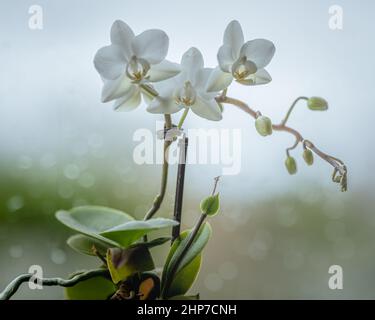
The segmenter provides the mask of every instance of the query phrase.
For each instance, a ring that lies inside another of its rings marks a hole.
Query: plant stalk
[[[177,174],[176,191],[175,197],[174,214],[174,220],[180,223],[172,228],[172,238],[171,243],[175,242],[174,241],[180,234],[182,210],[183,201],[184,181],[185,176],[186,162],[188,143],[188,138],[184,136],[180,141],[179,146],[180,150],[179,157],[179,161]]]
[[[179,128],[177,129],[181,129],[184,122],[188,114],[189,110],[189,108],[185,108],[184,113],[183,111],[183,115],[182,115],[177,127]]]
[[[169,165],[168,161],[169,155],[169,148],[172,142],[164,140],[163,155],[163,159],[162,176],[159,194],[155,197],[154,201],[151,207],[146,214],[143,220],[147,220],[153,217],[154,215],[159,209],[163,201],[166,191],[168,176]],[[169,130],[172,126],[172,122],[171,117],[168,113],[165,116],[165,131]]]
[[[285,125],[289,118],[293,110],[297,103],[301,100],[306,100],[307,102],[308,98],[307,97],[301,96],[295,99],[295,100],[290,107],[285,117],[280,124]]]
[[[78,274],[74,276],[70,279],[64,279],[56,277],[57,278],[34,278],[39,284],[46,286],[54,286],[71,287],[82,281],[95,277],[100,276],[109,276],[109,270],[101,268],[99,269],[95,269],[83,272]],[[24,283],[29,281],[35,276],[32,274],[22,274],[13,280],[0,294],[0,300],[9,300],[17,291],[23,282]]]
[[[308,140],[304,139],[300,132],[290,127],[285,124],[292,110],[297,102],[301,99],[308,99],[305,97],[298,97],[294,102],[290,108],[286,116],[283,121],[279,124],[273,124],[272,129],[276,131],[282,131],[287,132],[291,134],[295,137],[295,142],[292,147],[288,148],[287,151],[291,150],[297,147],[299,143],[305,142],[305,145],[321,158],[327,162],[337,170],[341,175],[346,177],[347,173],[347,168],[341,160],[329,155],[325,153],[320,150]],[[257,115],[257,112],[251,108],[243,101],[225,96],[219,96],[215,99],[220,103],[224,103],[233,105],[237,107],[251,116],[256,119]],[[347,183],[345,179],[345,184],[343,187],[344,191],[346,191]]]

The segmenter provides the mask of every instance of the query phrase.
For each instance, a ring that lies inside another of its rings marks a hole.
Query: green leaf
[[[151,219],[144,221],[131,221],[114,227],[100,233],[102,236],[112,240],[118,243],[123,247],[127,247],[136,241],[143,236],[147,234],[152,231],[164,228],[171,227],[178,225],[178,222],[170,219],[160,218]]]
[[[200,269],[202,257],[201,253],[193,259],[190,263],[177,273],[168,291],[167,298],[173,296],[184,295],[190,289],[197,277]]]
[[[105,300],[109,297],[114,294],[116,290],[116,286],[108,279],[102,276],[91,278],[80,282],[74,286],[65,288],[65,295],[67,299],[72,300]]]
[[[213,216],[217,214],[219,210],[220,206],[219,194],[215,194],[217,195],[206,197],[208,198],[203,199],[200,205],[201,211],[203,213],[208,215],[209,216]]]
[[[137,247],[125,249],[115,248],[108,249],[106,258],[108,267],[113,281],[116,284],[136,272],[142,272],[152,270],[155,268],[151,255],[147,247],[141,246],[137,246]]]
[[[96,256],[93,249],[95,248],[98,252],[100,255],[105,256],[107,251],[110,246],[106,243],[97,239],[87,236],[81,234],[77,234],[68,238],[67,243],[71,248],[80,253],[93,256]]]
[[[186,267],[181,269],[180,271],[176,273],[175,277],[168,291],[167,296],[168,297],[174,296],[181,295],[185,294],[190,288],[194,282],[199,272],[201,263],[201,254],[197,255]],[[166,261],[165,266],[165,271],[176,251],[181,245],[181,241],[187,238],[191,230],[186,230],[180,234],[180,237],[175,240],[171,248]],[[163,272],[163,278],[167,275]]]
[[[211,235],[212,231],[210,224],[207,222],[202,225],[195,239],[187,252],[177,268],[174,277],[177,277],[179,274],[185,267],[189,267],[187,273],[190,277],[194,273],[194,269],[198,274],[199,268],[197,268],[198,261],[193,262],[201,253],[203,249],[207,243]],[[186,245],[191,230],[187,230],[180,234],[179,239],[176,239],[173,244],[167,257],[164,267],[162,277],[162,288],[165,284],[168,277],[174,276],[172,274],[174,267]],[[168,291],[165,296],[171,296]],[[184,289],[187,285],[185,283],[183,287]],[[194,282],[195,276],[193,280]]]
[[[68,211],[59,211],[56,213],[56,217],[61,223],[74,230],[86,235],[100,240],[112,246],[119,246],[118,244],[100,235],[101,232],[114,227],[134,220],[134,218],[127,214],[121,211],[105,207],[97,206],[83,206],[74,208]]]
[[[133,244],[128,248],[139,246],[143,246],[150,249],[151,248],[161,245],[162,245],[167,242],[171,240],[171,237],[161,237],[145,242],[141,242]]]

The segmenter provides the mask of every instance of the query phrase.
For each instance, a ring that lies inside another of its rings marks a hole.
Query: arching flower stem
[[[344,163],[339,159],[329,155],[325,153],[316,147],[311,141],[304,139],[302,135],[296,130],[290,127],[285,124],[291,112],[298,101],[306,97],[298,97],[294,102],[290,108],[286,116],[283,121],[279,124],[273,124],[271,128],[275,131],[282,131],[287,132],[291,134],[295,137],[295,142],[292,146],[287,149],[287,155],[289,155],[289,151],[296,148],[299,143],[303,143],[304,147],[308,148],[321,158],[330,164],[334,169],[333,181],[340,184],[342,192],[347,190],[347,169]],[[251,108],[244,102],[240,100],[228,97],[224,94],[222,94],[216,98],[217,102],[222,103],[234,105],[243,111],[251,116],[255,119],[257,118],[257,112]],[[338,172],[341,176],[335,176]]]

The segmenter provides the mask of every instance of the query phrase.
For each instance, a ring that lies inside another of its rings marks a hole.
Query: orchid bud
[[[203,199],[200,205],[201,211],[202,213],[207,215],[209,216],[213,216],[217,214],[219,210],[220,207],[219,194],[215,194],[217,195],[206,197],[208,198]]]
[[[272,124],[271,119],[265,116],[259,116],[255,121],[255,125],[256,129],[260,135],[264,136],[271,135],[272,133]]]
[[[308,149],[305,149],[303,152],[303,157],[307,165],[311,166],[312,165],[314,161],[314,157],[312,151]]]
[[[310,110],[319,111],[323,111],[328,109],[328,104],[326,100],[322,98],[318,97],[312,97],[307,100],[308,107]]]
[[[296,162],[294,158],[290,156],[289,155],[285,161],[285,165],[289,173],[290,174],[292,175],[296,173],[297,171],[297,166]]]

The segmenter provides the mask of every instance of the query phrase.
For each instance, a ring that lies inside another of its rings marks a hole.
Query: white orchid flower
[[[222,119],[221,109],[215,98],[218,92],[206,92],[207,82],[213,70],[212,68],[204,68],[204,63],[202,54],[198,49],[193,47],[188,50],[183,56],[181,62],[181,73],[172,79],[158,83],[155,87],[160,94],[152,100],[147,109],[150,113],[169,114],[175,113],[185,108],[190,108],[196,114],[201,117],[211,120],[217,121]]]
[[[207,91],[215,91],[222,90],[230,85],[233,78],[238,82],[245,85],[259,85],[268,83],[272,80],[270,75],[264,68],[269,64],[273,57],[275,52],[275,46],[271,41],[263,39],[256,39],[244,43],[243,31],[239,22],[234,20],[229,23],[224,33],[223,43],[218,52],[217,57],[219,65],[212,74],[207,85]]]
[[[137,107],[141,102],[141,90],[140,85],[150,82],[158,82],[172,77],[179,73],[180,69],[179,65],[165,60],[168,51],[169,39],[166,33],[161,30],[147,30],[136,36],[130,27],[122,21],[118,20],[113,23],[110,34],[111,44],[98,50],[94,59],[94,65],[101,76],[104,83],[102,91],[102,102],[106,102],[116,100],[114,106],[115,110],[128,111]]]

